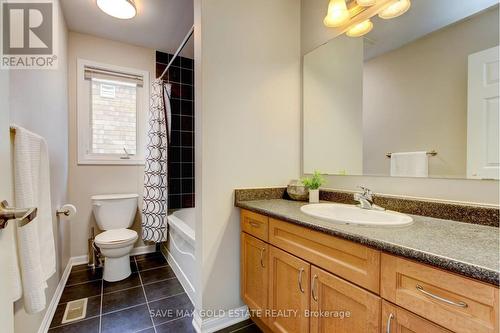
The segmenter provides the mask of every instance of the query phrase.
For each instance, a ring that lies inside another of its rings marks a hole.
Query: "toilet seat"
[[[104,246],[105,247],[118,247],[126,245],[130,243],[134,243],[137,239],[138,235],[136,231],[128,229],[114,229],[106,231],[99,234],[95,237],[95,243],[100,247]]]

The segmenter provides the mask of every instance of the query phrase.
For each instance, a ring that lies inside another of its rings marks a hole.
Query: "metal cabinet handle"
[[[418,285],[416,285],[416,289],[420,292],[427,296],[445,303],[451,305],[463,308],[467,308],[468,306],[468,304],[464,302],[460,301],[461,302],[456,302],[442,297],[429,292],[425,290],[424,289],[422,286]]]
[[[394,317],[393,313],[390,313],[387,321],[386,333],[391,333],[391,328],[392,320]]]
[[[316,282],[318,278],[317,274],[316,276],[315,274],[312,280],[312,284],[311,291],[313,300],[317,302],[318,300],[315,290],[316,288]]]
[[[7,201],[2,201],[0,204],[0,229],[4,229],[7,225],[9,220],[15,219],[19,222],[18,226],[22,227],[35,219],[37,215],[37,207],[29,208],[19,209],[12,207],[10,207]]]
[[[298,282],[299,290],[303,293],[305,292],[302,285],[302,275],[304,271],[304,269],[302,268],[300,268],[298,278]]]
[[[249,221],[249,224],[254,227],[257,228],[261,227],[260,226],[260,224],[256,222],[252,221]]]
[[[263,262],[263,254],[265,250],[265,248],[261,248],[260,251],[260,264],[262,268],[265,268],[265,266]]]

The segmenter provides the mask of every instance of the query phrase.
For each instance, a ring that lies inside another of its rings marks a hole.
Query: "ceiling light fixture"
[[[367,7],[375,5],[376,1],[377,0],[356,0],[356,1],[358,5],[363,7]]]
[[[390,19],[395,18],[403,14],[409,9],[411,5],[410,0],[394,0],[379,12],[378,16],[383,19]]]
[[[351,27],[346,33],[347,36],[352,37],[359,37],[364,35],[371,31],[373,28],[373,23],[368,19],[366,20],[361,22]]]
[[[337,27],[342,25],[348,21],[350,17],[345,0],[330,0],[329,2],[327,14],[325,17],[323,22],[325,26],[330,27]]]
[[[130,19],[136,16],[137,12],[135,5],[133,0],[97,0],[97,6],[105,13],[116,18],[123,19]]]

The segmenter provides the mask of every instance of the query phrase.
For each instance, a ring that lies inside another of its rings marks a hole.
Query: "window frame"
[[[145,161],[146,130],[147,118],[150,96],[150,72],[133,68],[125,67],[95,62],[78,57],[77,63],[77,152],[79,165],[143,165]],[[85,79],[84,71],[86,66],[97,67],[107,70],[142,76],[143,78],[143,86],[137,88],[136,148],[136,155],[129,155],[129,159],[122,159],[126,154],[97,154],[91,153],[91,136],[92,131],[90,122],[92,109],[91,102],[92,97],[91,92],[91,81]]]

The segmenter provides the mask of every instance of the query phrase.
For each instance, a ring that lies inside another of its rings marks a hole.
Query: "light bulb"
[[[411,5],[410,0],[394,0],[385,7],[379,12],[378,16],[383,19],[391,19],[399,16],[403,14],[409,9]]]
[[[356,0],[357,4],[360,6],[367,7],[375,5],[376,1],[377,0]]]
[[[359,37],[364,35],[371,31],[373,27],[373,23],[368,19],[353,26],[346,32],[346,35],[350,37]]]
[[[336,27],[340,26],[348,21],[350,16],[346,5],[345,0],[330,0],[328,7],[328,11],[325,17],[323,22],[325,26],[330,27]]]
[[[97,5],[101,10],[107,14],[116,18],[123,19],[129,19],[134,17],[137,13],[135,5],[132,0],[97,0]]]

